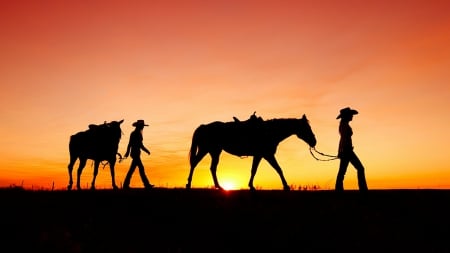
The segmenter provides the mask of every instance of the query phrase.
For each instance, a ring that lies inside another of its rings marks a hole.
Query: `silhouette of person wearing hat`
[[[353,115],[359,114],[356,110],[347,107],[340,110],[340,114],[338,115],[336,119],[341,119],[339,126],[340,139],[338,152],[338,156],[340,160],[339,170],[337,176],[335,188],[335,192],[340,192],[344,191],[343,184],[344,179],[349,163],[351,163],[357,171],[358,184],[360,192],[367,192],[368,188],[366,183],[364,167],[359,159],[355,153],[353,149],[352,138],[353,133],[352,129],[348,123],[353,119]]]
[[[129,141],[125,155],[126,159],[131,153],[132,162],[123,184],[123,189],[129,189],[129,186],[132,175],[137,167],[139,168],[139,173],[142,181],[146,189],[150,189],[154,187],[149,181],[145,173],[144,167],[140,157],[141,149],[149,155],[150,155],[150,151],[143,145],[143,137],[142,132],[145,126],[149,126],[143,122],[145,120],[138,120],[131,125],[135,127],[135,129],[130,135]]]

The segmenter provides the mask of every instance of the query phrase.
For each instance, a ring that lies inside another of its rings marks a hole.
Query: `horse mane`
[[[263,120],[262,122],[270,125],[278,123],[287,122],[297,121],[304,122],[308,124],[309,124],[309,120],[308,120],[305,118],[273,118],[271,119]]]
[[[263,121],[271,121],[271,122],[275,121],[290,120],[302,120],[303,118],[297,118],[291,117],[289,118],[273,118],[265,120]],[[309,120],[305,118],[304,119],[308,122],[309,122]]]
[[[309,125],[309,120],[305,117],[301,117],[303,118],[274,118],[266,120],[263,121],[269,123],[281,122],[285,122],[298,121],[302,123],[307,123],[305,124]]]

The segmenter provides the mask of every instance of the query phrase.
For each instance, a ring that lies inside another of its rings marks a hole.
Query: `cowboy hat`
[[[138,120],[131,125],[135,127],[140,126],[149,126],[149,125],[144,123],[144,120]]]
[[[340,114],[338,115],[336,119],[338,119],[342,117],[343,116],[350,115],[354,115],[358,114],[358,111],[350,108],[351,107],[347,107],[345,108],[344,108],[340,110]]]

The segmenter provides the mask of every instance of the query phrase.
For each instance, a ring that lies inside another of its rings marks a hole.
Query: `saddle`
[[[105,128],[109,125],[108,124],[106,121],[102,124],[89,124],[88,126],[89,130],[90,130],[94,131],[100,129]]]
[[[237,123],[245,125],[255,126],[256,125],[263,122],[264,121],[261,116],[256,116],[256,112],[254,112],[246,121],[242,121],[237,118],[238,117],[233,116],[234,122]]]
[[[105,121],[103,124],[90,124],[88,125],[89,129],[86,132],[94,139],[98,142],[98,141],[103,142],[107,137],[109,132],[108,130],[110,126],[110,124]]]

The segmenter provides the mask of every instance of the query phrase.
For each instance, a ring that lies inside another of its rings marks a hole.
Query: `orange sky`
[[[144,119],[152,124],[144,130],[144,143],[153,153],[143,157],[149,179],[158,186],[184,187],[189,169],[187,157],[192,133],[198,125],[216,120],[231,121],[233,116],[246,120],[254,111],[265,119],[307,116],[318,140],[317,149],[335,155],[339,138],[336,117],[340,108],[350,105],[360,112],[352,122],[355,150],[365,165],[369,188],[450,188],[450,154],[448,150],[450,117],[450,26],[450,1],[246,1],[194,1],[186,0],[152,1],[17,1],[0,2],[0,117],[0,186],[18,185],[48,188],[54,183],[57,189],[67,186],[68,141],[70,135],[87,129],[88,124],[125,119],[119,151],[123,154],[135,119]],[[280,144],[277,157],[290,185],[318,185],[325,189],[333,188],[338,162],[317,162],[310,156],[307,143],[292,137]],[[219,182],[246,188],[250,173],[251,158],[241,158],[222,153],[218,171]],[[255,185],[267,189],[282,189],[281,182],[273,169],[263,160],[255,179]],[[209,171],[209,158],[205,158],[194,173],[193,187],[205,187],[213,184]],[[110,188],[110,174],[107,168],[99,172],[97,188]],[[131,160],[127,160],[117,165],[117,181],[122,182]],[[356,174],[350,166],[345,182],[346,189],[356,188]],[[92,168],[89,161],[82,178],[83,188],[90,184]],[[137,171],[131,183],[139,188],[141,184]]]

